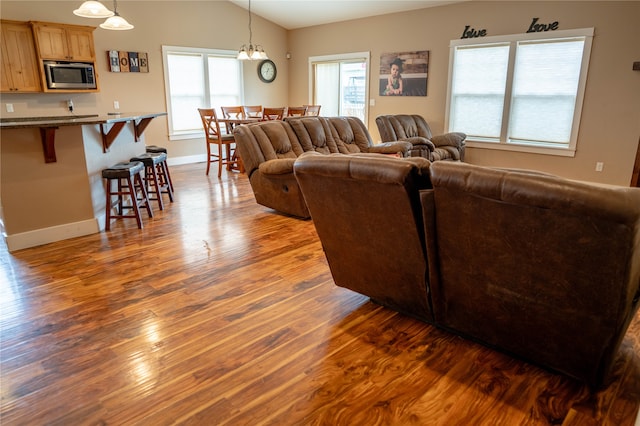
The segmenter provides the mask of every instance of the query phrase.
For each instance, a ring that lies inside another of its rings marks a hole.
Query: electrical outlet
[[[120,108],[119,104],[119,100],[118,102],[117,100],[113,102],[113,106],[115,110],[118,110]]]
[[[6,111],[9,112],[14,112],[14,108],[13,104],[9,103],[7,103],[6,106]]]
[[[73,102],[70,98],[68,101],[67,99],[67,105],[69,112],[73,112],[74,111],[74,107]]]
[[[595,171],[600,172],[604,171],[603,170],[604,164],[603,162],[597,162],[596,164]]]

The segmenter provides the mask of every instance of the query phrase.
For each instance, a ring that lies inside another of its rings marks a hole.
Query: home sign
[[[112,72],[132,72],[147,73],[149,72],[148,61],[148,56],[146,52],[131,52],[110,50],[112,51],[107,51],[109,66],[109,70]]]

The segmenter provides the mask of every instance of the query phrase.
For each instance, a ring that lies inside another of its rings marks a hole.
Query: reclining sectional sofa
[[[360,119],[353,117],[289,117],[282,121],[269,121],[240,126],[234,128],[234,137],[255,197],[258,203],[284,213],[302,218],[309,218],[308,210],[293,173],[293,163],[302,153],[311,151],[323,154],[339,153],[343,154],[366,153],[378,153],[404,157],[408,157],[413,144],[406,141],[397,141],[374,145],[368,131]]]
[[[459,132],[452,132],[441,135],[433,136],[429,125],[422,115],[408,114],[397,114],[393,115],[382,115],[377,117],[375,121],[379,131],[381,139],[386,142],[402,140],[412,142],[412,148],[409,155],[423,157],[433,161],[447,160],[460,161],[464,161],[466,134]]]
[[[600,186],[527,171],[494,169],[457,162],[433,162],[418,157],[411,161],[381,156],[325,155],[305,153],[295,161],[294,171],[325,252],[336,285],[367,295],[375,302],[560,373],[564,373],[597,388],[605,384],[626,331],[638,307],[640,296],[640,189]]]

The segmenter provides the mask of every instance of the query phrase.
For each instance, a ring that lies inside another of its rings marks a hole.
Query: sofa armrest
[[[420,148],[424,146],[425,147],[426,147],[431,151],[435,150],[435,146],[433,142],[430,140],[424,137],[418,136],[414,136],[416,137],[405,138],[407,139],[402,139],[402,141],[407,141],[411,143],[413,147]]]
[[[399,141],[395,142],[387,142],[374,145],[370,146],[368,152],[375,153],[388,154],[392,154],[401,153],[402,157],[406,157],[410,155],[409,153],[413,145],[409,142],[405,141]]]
[[[455,147],[459,149],[465,146],[464,142],[467,136],[465,133],[457,132],[452,132],[441,135],[431,137],[431,141],[436,147],[443,146],[451,146]]]
[[[285,158],[283,159],[275,159],[269,160],[259,164],[258,170],[263,174],[268,175],[281,175],[291,173],[293,173],[293,166],[296,158]]]

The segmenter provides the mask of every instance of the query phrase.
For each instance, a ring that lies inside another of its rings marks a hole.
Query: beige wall
[[[535,16],[545,23],[559,21],[559,29],[594,27],[595,33],[576,157],[572,158],[481,149],[469,149],[466,160],[477,164],[538,169],[570,178],[625,185],[629,185],[640,132],[640,72],[632,70],[632,62],[640,60],[640,39],[637,32],[640,13],[640,2],[611,2],[501,1],[495,2],[474,1],[352,21],[290,31],[288,35],[289,49],[293,58],[289,61],[289,101],[294,104],[308,101],[308,56],[365,51],[371,51],[370,95],[376,106],[370,107],[368,127],[375,141],[379,138],[374,118],[380,114],[415,113],[425,115],[435,134],[443,132],[444,126],[450,40],[459,39],[465,26],[487,30],[487,36],[524,33]],[[429,50],[428,96],[424,97],[378,97],[378,73],[381,52]],[[605,163],[603,172],[594,172],[597,160]]]
[[[370,108],[368,126],[375,141],[379,139],[374,120],[377,115],[393,113],[419,113],[427,117],[435,134],[443,131],[444,123],[450,40],[459,38],[465,25],[487,30],[488,35],[512,34],[525,32],[533,17],[539,17],[542,22],[559,21],[560,29],[595,27],[595,34],[577,152],[575,158],[475,149],[468,149],[467,161],[479,164],[537,169],[572,178],[625,185],[630,181],[640,130],[640,72],[631,70],[633,62],[640,60],[636,18],[640,15],[640,1],[598,2],[513,1],[486,2],[475,1],[290,31],[255,16],[253,22],[254,41],[261,42],[278,67],[278,77],[272,85],[258,81],[255,63],[245,63],[245,102],[272,105],[300,104],[308,101],[308,56],[364,51],[371,51],[371,96],[377,104]],[[225,1],[123,1],[118,4],[120,13],[136,26],[135,30],[120,32],[97,29],[94,33],[101,87],[101,93],[72,95],[78,114],[110,112],[115,99],[119,101],[121,111],[166,111],[161,52],[162,44],[229,49],[236,49],[248,40],[247,11]],[[383,98],[376,94],[380,53],[400,50],[430,50],[428,97]],[[0,2],[0,14],[3,19],[47,21],[98,26],[101,21],[77,17],[71,13],[82,1],[4,1]],[[62,115],[66,113],[63,101],[70,96],[55,94],[2,94],[0,116],[7,117],[4,104],[13,103],[16,111],[11,116]],[[172,157],[203,155],[204,140],[168,141],[166,118],[153,120],[146,132],[146,142],[168,146]],[[145,51],[149,53],[150,74],[116,74],[107,72],[106,50]],[[596,160],[606,163],[603,172],[594,172]],[[285,58],[286,51],[292,54],[290,61]]]
[[[119,101],[121,112],[157,112],[166,110],[161,45],[167,45],[237,50],[249,40],[247,11],[227,1],[122,1],[118,3],[118,12],[136,27],[131,31],[111,31],[98,28],[93,32],[101,90],[98,94],[1,94],[1,117],[67,114],[64,99],[73,98],[76,114],[102,114],[113,111],[113,100]],[[244,81],[245,103],[250,104],[287,105],[286,30],[254,15],[252,21],[253,41],[261,43],[278,67],[278,78],[271,84],[262,83],[257,77],[257,62],[244,62]],[[72,24],[98,26],[103,20],[78,17],[71,12],[81,4],[83,0],[65,1],[1,1],[0,16],[4,19],[28,21],[35,20]],[[172,158],[200,155],[205,159],[206,147],[203,139],[168,141],[167,119],[162,117],[153,120],[145,132],[146,143],[167,146]],[[109,73],[106,55],[107,50],[148,52],[150,73]],[[5,103],[13,103],[15,110],[13,114],[5,112]],[[109,0],[103,2],[111,8]]]

